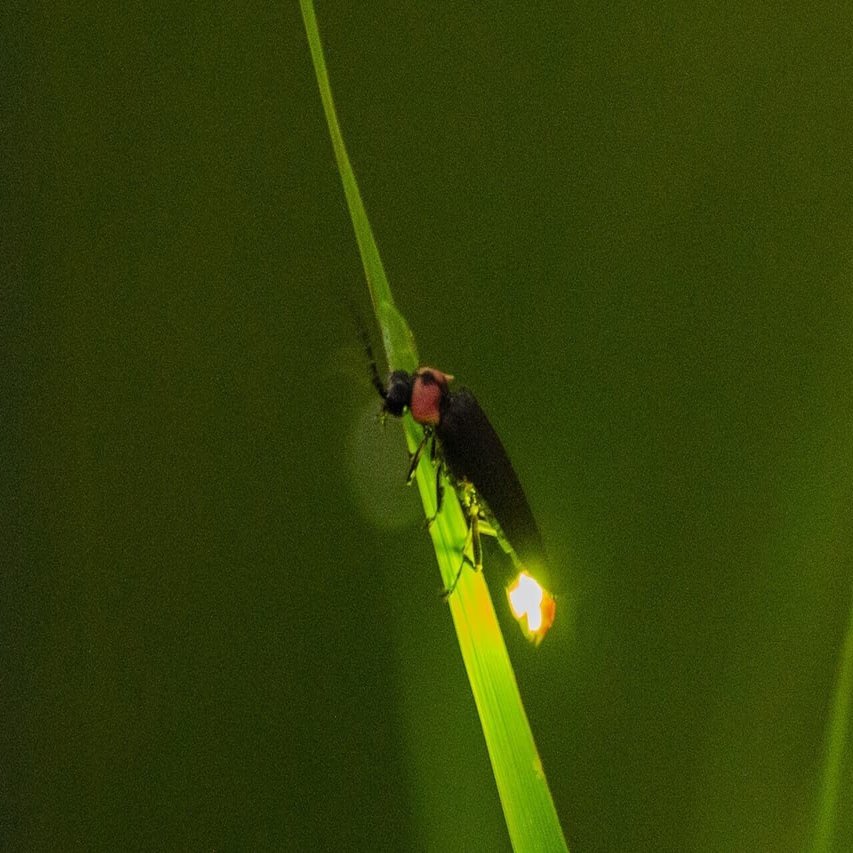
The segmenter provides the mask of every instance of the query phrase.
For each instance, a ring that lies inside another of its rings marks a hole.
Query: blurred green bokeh
[[[7,12],[3,19],[3,328],[5,564],[0,609],[2,661],[0,839],[8,849],[143,848],[439,849],[447,837],[467,839],[466,850],[506,849],[505,828],[427,536],[417,528],[379,529],[352,474],[352,436],[371,396],[345,302],[367,297],[296,4],[261,11],[182,8]],[[318,11],[340,118],[397,301],[414,327],[422,357],[473,387],[504,439],[529,494],[573,614],[534,652],[502,612],[534,733],[572,850],[800,851],[812,832],[828,711],[853,578],[853,217],[851,21],[845,10],[718,10],[504,7],[489,12],[373,3],[364,8],[319,2]],[[835,849],[853,849],[853,765],[847,748]],[[497,546],[487,551],[486,571],[496,592],[511,570]],[[377,426],[377,442],[390,446],[403,478],[403,450]],[[370,581],[377,560],[387,565],[387,583]]]

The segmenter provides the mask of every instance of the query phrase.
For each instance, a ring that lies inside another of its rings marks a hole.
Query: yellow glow
[[[549,629],[554,620],[556,605],[554,598],[531,576],[526,572],[521,572],[514,585],[508,589],[508,596],[513,613],[519,621],[528,638],[538,644]]]

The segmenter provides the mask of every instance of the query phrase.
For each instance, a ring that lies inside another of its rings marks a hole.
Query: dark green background
[[[398,485],[406,464],[396,429],[356,426],[375,401],[346,309],[352,295],[367,309],[366,291],[295,3],[248,6],[4,10],[2,35],[3,517],[0,833],[8,849],[506,849],[501,812],[427,536],[416,525],[380,529],[363,484],[379,459],[390,485],[367,488],[416,519],[415,496]],[[834,670],[851,601],[853,405],[853,217],[851,23],[848,10],[648,6],[373,4],[319,3],[318,14],[342,125],[397,300],[416,332],[422,356],[474,387],[511,453],[552,554],[563,618],[538,652],[507,621],[507,640],[560,817],[574,851],[799,851],[811,831]],[[846,760],[837,850],[853,848],[851,759]],[[509,569],[497,547],[485,560],[501,618],[507,620],[501,586]]]

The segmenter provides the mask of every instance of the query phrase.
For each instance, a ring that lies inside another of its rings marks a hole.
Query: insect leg
[[[435,436],[433,434],[430,456],[436,471],[435,483],[436,493],[436,508],[434,514],[425,520],[425,527],[429,529],[441,511],[443,505],[444,491],[444,485],[442,475],[444,472],[444,464],[437,443]]]
[[[442,478],[442,468],[439,464],[436,468],[436,516],[439,514],[443,505],[444,489]]]
[[[468,494],[463,500],[463,508],[466,514],[468,523],[468,530],[463,547],[463,557],[459,568],[451,586],[442,593],[443,598],[447,598],[452,594],[456,587],[466,564],[470,565],[475,571],[482,571],[482,546],[480,534],[480,511],[475,499]],[[472,549],[474,558],[473,562],[467,553],[469,543]]]
[[[409,484],[413,481],[418,464],[423,451],[427,443],[433,436],[432,431],[424,429],[424,436],[411,458],[407,476],[406,483]]]
[[[471,535],[474,558],[474,567],[475,571],[482,571],[483,566],[482,559],[482,545],[480,535],[480,525],[479,514],[475,511],[470,518]]]
[[[442,474],[444,469],[444,462],[439,449],[435,437],[433,437],[433,442],[431,448],[431,459],[436,468],[436,517],[439,513],[443,505],[444,491],[444,486],[442,478]]]

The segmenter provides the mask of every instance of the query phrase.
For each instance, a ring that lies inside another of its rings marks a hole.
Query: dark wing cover
[[[523,563],[527,563],[545,560],[542,540],[523,490],[501,441],[484,412],[471,392],[464,388],[448,394],[444,398],[440,423],[436,428],[445,461],[452,475],[459,480],[466,480],[472,483],[500,527],[505,537]]]

